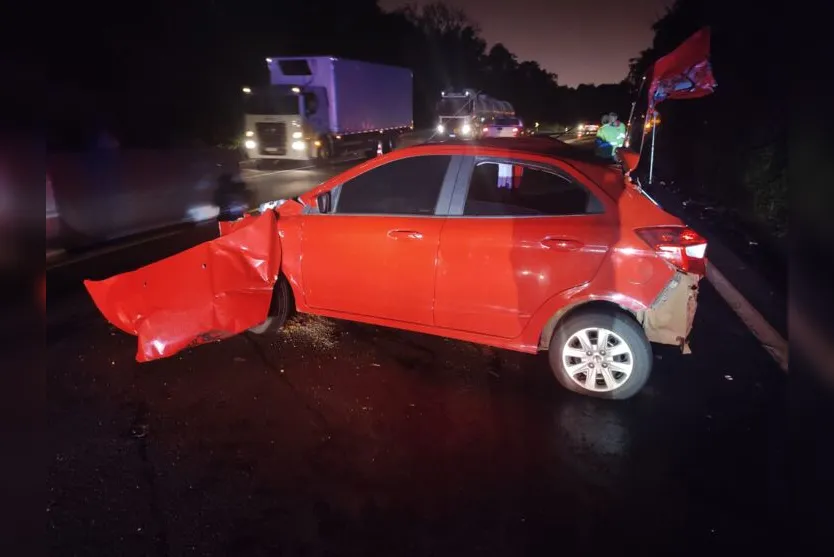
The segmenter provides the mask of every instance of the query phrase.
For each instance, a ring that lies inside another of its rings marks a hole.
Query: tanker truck
[[[507,118],[515,116],[514,108],[509,102],[496,99],[473,89],[442,91],[440,100],[437,105],[438,121],[436,129],[436,135],[468,139],[480,137],[484,124],[496,118]]]

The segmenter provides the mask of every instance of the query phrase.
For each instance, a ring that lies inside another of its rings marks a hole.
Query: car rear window
[[[471,216],[560,216],[602,213],[602,205],[584,186],[562,175],[535,167],[507,162],[481,162],[474,168],[464,209],[464,215]]]

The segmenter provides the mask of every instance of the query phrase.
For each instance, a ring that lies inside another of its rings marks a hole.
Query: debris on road
[[[299,342],[317,349],[330,350],[336,347],[338,343],[336,327],[335,323],[328,319],[316,316],[306,315],[299,315],[294,319],[287,323],[278,334],[293,342],[294,345]]]

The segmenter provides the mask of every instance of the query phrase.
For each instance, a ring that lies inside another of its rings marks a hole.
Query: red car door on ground
[[[450,216],[442,232],[437,275],[435,321],[438,326],[506,338],[516,338],[540,306],[556,294],[591,280],[604,260],[608,248],[615,239],[616,227],[604,213],[602,203],[586,188],[571,178],[553,171],[509,161],[485,161],[478,162],[473,170],[462,216]]]
[[[334,211],[329,214],[312,214],[304,217],[301,267],[305,302],[313,308],[428,325],[433,324],[433,304],[437,249],[445,216],[434,216],[439,195],[451,160],[451,156],[422,156],[396,160],[362,174],[343,184],[334,197]]]

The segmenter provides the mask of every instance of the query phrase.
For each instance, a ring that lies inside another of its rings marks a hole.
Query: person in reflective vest
[[[626,125],[620,121],[617,114],[613,112],[609,114],[609,122],[601,126],[597,133],[598,143],[597,154],[605,158],[614,159],[614,151],[624,145],[626,136]]]
[[[610,115],[608,114],[604,114],[601,119],[601,123],[597,131],[595,142],[595,152],[597,156],[603,157],[607,156],[606,152],[610,150],[610,145],[604,141],[601,134],[603,128],[609,123]]]

